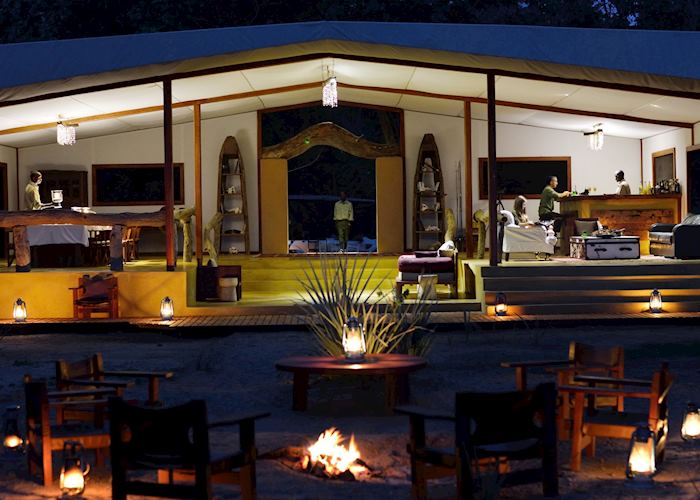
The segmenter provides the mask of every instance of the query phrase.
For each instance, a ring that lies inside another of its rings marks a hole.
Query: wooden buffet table
[[[649,254],[649,247],[648,230],[653,223],[664,223],[675,224],[681,222],[681,194],[659,194],[657,195],[625,195],[575,196],[560,200],[561,207],[560,212],[564,215],[568,215],[572,225],[574,218],[598,218],[603,225],[613,229],[625,228],[625,236],[639,236],[641,253]]]

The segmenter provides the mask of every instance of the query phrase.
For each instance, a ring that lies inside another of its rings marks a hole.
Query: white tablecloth
[[[50,225],[43,225],[27,226],[27,234],[30,246],[35,246],[57,244],[79,244],[86,247],[89,245],[88,240],[88,226],[67,224],[52,224]]]

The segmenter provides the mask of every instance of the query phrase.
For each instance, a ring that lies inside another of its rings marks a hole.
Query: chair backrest
[[[555,409],[556,405],[556,392],[554,383],[539,384],[534,390],[493,393],[465,392],[456,394],[456,410],[457,434],[464,434],[468,446],[467,450],[470,454],[475,447],[487,444],[491,445],[532,439],[545,440],[548,432],[550,439],[556,442]]]
[[[149,491],[140,489],[142,495],[162,496],[188,498],[207,498],[210,494],[209,441],[205,401],[195,400],[176,407],[154,409],[135,406],[126,403],[120,398],[109,398],[111,449],[111,457],[113,473],[113,492],[129,493],[128,470],[195,469],[195,486],[176,484],[172,485],[156,484],[148,485],[153,489]],[[115,498],[122,496],[114,494]],[[142,482],[140,488],[144,487]]]
[[[45,382],[31,381],[31,377],[25,377],[25,409],[27,429],[28,434],[35,434],[40,433],[48,436],[50,431],[49,418],[48,390]]]
[[[88,235],[89,243],[95,245],[109,245],[110,240],[111,230],[95,229],[88,229]]]
[[[575,236],[581,236],[585,232],[589,236],[591,236],[593,232],[599,230],[599,218],[577,218],[574,220]]]
[[[668,402],[670,390],[674,378],[669,371],[668,362],[663,362],[660,369],[653,374],[651,389],[652,397],[650,398],[649,415],[649,419],[652,426],[659,421],[664,421],[668,420]]]
[[[78,293],[78,297],[82,299],[95,298],[103,298],[106,300],[110,298],[118,289],[118,278],[113,276],[100,279],[99,274],[91,277],[88,275],[81,276],[78,283],[79,287]]]
[[[59,390],[64,390],[69,388],[70,384],[65,381],[72,379],[103,380],[103,359],[100,352],[89,357],[75,361],[70,361],[60,360],[56,361],[56,385]]]
[[[598,372],[605,373],[610,376],[622,377],[624,374],[624,349],[618,346],[614,347],[604,347],[576,342],[571,342],[569,348],[569,360],[573,362],[575,371],[580,372]]]

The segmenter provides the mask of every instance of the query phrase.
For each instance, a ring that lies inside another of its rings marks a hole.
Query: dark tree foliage
[[[560,26],[691,30],[700,30],[700,0],[315,0],[88,0],[0,0],[0,43],[181,30],[322,20],[349,20],[450,23],[513,24]]]

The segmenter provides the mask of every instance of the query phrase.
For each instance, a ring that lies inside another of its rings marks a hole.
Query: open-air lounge
[[[4,447],[0,470],[0,498],[52,495],[123,499],[133,495],[191,498],[454,497],[491,498],[507,487],[510,496],[611,497],[642,487],[664,496],[694,495],[700,481],[695,471],[678,464],[698,458],[692,441],[700,437],[697,385],[697,320],[700,309],[700,74],[684,55],[700,49],[699,33],[598,30],[512,26],[317,22],[0,45],[0,318],[3,333],[18,340],[0,363],[0,400],[10,405],[2,420]],[[571,329],[550,329],[563,319]]]

